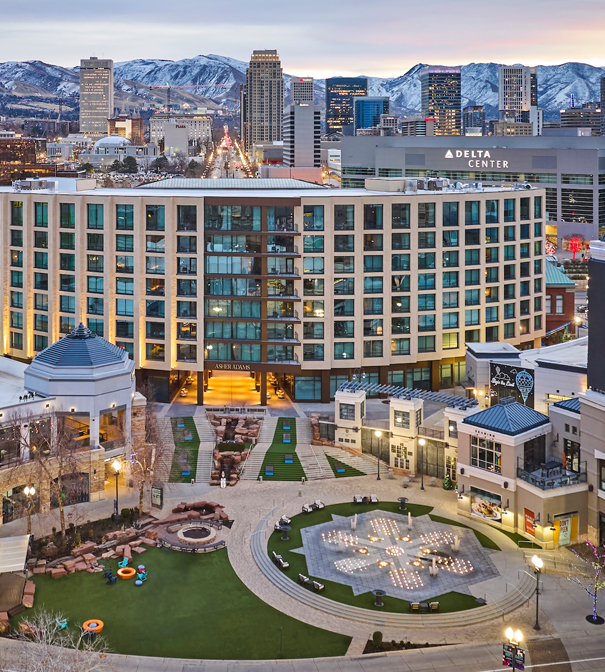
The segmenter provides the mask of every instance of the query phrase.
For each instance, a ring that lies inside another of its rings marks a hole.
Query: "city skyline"
[[[229,17],[187,0],[177,15],[166,4],[152,0],[146,4],[146,15],[141,19],[139,9],[108,0],[106,16],[120,16],[120,22],[101,19],[93,8],[79,7],[77,15],[60,17],[41,0],[34,0],[33,5],[6,7],[3,18],[4,30],[0,54],[0,61],[36,60],[71,67],[90,54],[113,59],[116,63],[137,58],[158,58],[176,60],[200,53],[227,54],[245,62],[254,48],[277,48],[287,73],[322,78],[333,75],[390,77],[402,74],[419,62],[452,65],[485,61],[534,65],[553,65],[571,61],[587,62],[598,67],[605,66],[605,59],[601,54],[605,21],[605,6],[595,0],[587,0],[580,15],[568,2],[537,0],[530,5],[514,0],[495,22],[492,14],[478,14],[474,5],[465,0],[457,4],[456,14],[441,0],[433,2],[430,12],[414,14],[413,30],[404,8],[390,0],[382,0],[371,14],[362,3],[349,3],[345,17],[339,10],[313,0],[302,7],[288,7],[287,15],[277,13],[269,6],[252,6],[237,0]],[[50,41],[44,38],[57,32],[69,33],[69,40]],[[91,24],[96,27],[94,38],[90,34]],[[520,23],[518,10],[524,15],[524,21]]]

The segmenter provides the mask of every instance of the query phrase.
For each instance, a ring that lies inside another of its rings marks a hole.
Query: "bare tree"
[[[12,636],[20,643],[11,664],[12,669],[27,672],[108,672],[112,669],[108,656],[109,649],[103,636],[96,636],[92,639],[81,631],[77,633],[71,628],[66,628],[61,624],[66,621],[62,614],[56,614],[40,609],[34,616],[22,622],[23,627]]]
[[[586,544],[582,553],[573,548],[571,549],[575,556],[587,565],[586,573],[573,573],[568,575],[569,580],[583,587],[586,592],[592,597],[592,614],[585,618],[590,622],[596,624],[600,624],[604,622],[603,618],[598,616],[597,609],[598,592],[605,587],[605,545],[597,546],[584,537],[581,537]]]

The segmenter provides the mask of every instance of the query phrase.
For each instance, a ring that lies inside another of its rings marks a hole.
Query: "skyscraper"
[[[321,118],[319,108],[311,102],[294,102],[285,108],[283,118],[284,145],[283,150],[283,162],[286,167],[321,167],[321,147],[320,143],[321,133]]]
[[[537,107],[538,103],[537,86],[537,74],[536,69],[525,66],[499,66],[498,72],[499,84],[498,100],[499,104],[499,118],[526,123],[530,121],[530,113],[531,107]]]
[[[465,135],[483,135],[485,127],[485,111],[484,106],[478,105],[469,105],[463,109],[463,127]]]
[[[291,80],[290,99],[292,103],[299,102],[314,102],[314,81],[312,77],[292,77]]]
[[[277,50],[255,50],[252,55],[249,66],[246,72],[246,82],[243,105],[244,117],[244,133],[245,145],[248,150],[256,143],[278,141],[282,141],[282,119],[284,104],[284,91],[283,72]]]
[[[353,98],[356,96],[367,96],[368,84],[367,78],[345,78],[338,77],[326,79],[326,129],[327,133],[343,133],[343,126],[353,126]]]
[[[82,59],[80,65],[80,132],[84,134],[102,137],[107,135],[108,119],[113,117],[114,109],[114,84],[113,61],[109,59],[99,59],[95,56],[88,59]]]
[[[380,123],[381,115],[389,115],[389,97],[379,97],[357,96],[353,98],[354,108],[354,128],[356,133],[359,128],[366,128],[377,127]]]
[[[461,135],[461,71],[459,67],[427,66],[420,72],[422,116],[435,119],[435,135]]]

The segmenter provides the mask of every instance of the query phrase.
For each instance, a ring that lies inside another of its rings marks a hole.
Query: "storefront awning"
[[[22,572],[25,566],[30,536],[24,534],[23,536],[3,538],[0,539],[0,574],[11,572]]]

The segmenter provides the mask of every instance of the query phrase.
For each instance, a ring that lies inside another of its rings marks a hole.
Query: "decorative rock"
[[[36,563],[36,567],[46,567],[47,561],[45,560],[38,560]]]
[[[36,586],[34,582],[28,580],[26,583],[24,590],[24,594],[27,595],[34,595],[36,590]],[[4,612],[0,612],[0,620],[2,620],[2,613]]]
[[[45,568],[46,567],[34,567],[33,572],[34,575],[44,575],[46,571]]]
[[[95,549],[96,545],[94,542],[87,542],[83,544],[72,550],[72,555],[78,557],[91,552]]]
[[[102,554],[101,557],[103,559],[107,559],[111,558],[114,554],[114,551],[110,550]]]
[[[149,546],[155,546],[155,541],[147,537],[142,537],[139,541],[143,544]]]
[[[137,554],[141,554],[146,552],[147,550],[146,548],[138,547],[132,549],[132,552]]]
[[[90,564],[92,563],[96,563],[97,559],[95,555],[91,553],[86,553],[81,557],[85,560],[84,561]]]
[[[7,621],[9,621],[8,613],[6,612],[0,612],[0,622]]]
[[[67,575],[67,571],[65,569],[55,568],[51,570],[51,577],[54,578],[59,578]],[[82,569],[86,569],[86,565],[82,565]],[[33,598],[32,600],[32,607],[33,605]],[[78,567],[78,565],[75,566]]]

